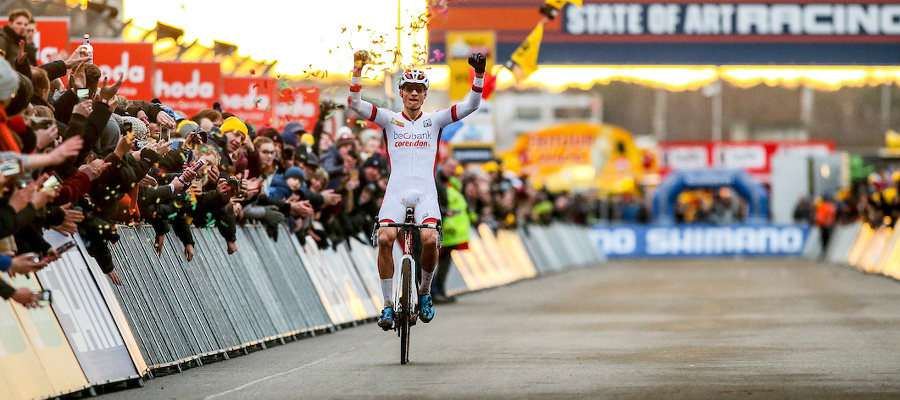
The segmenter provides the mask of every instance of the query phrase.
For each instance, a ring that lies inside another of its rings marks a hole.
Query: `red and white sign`
[[[170,62],[158,62],[154,75],[154,96],[160,100],[163,105],[178,111],[183,111],[190,118],[201,110],[212,108],[213,103],[219,99],[222,78],[219,63],[192,63]]]
[[[273,126],[272,116],[276,98],[276,80],[272,78],[248,78],[226,77],[223,80],[223,88],[220,102],[223,110],[234,114],[240,119],[254,123],[258,127],[264,125]]]
[[[312,86],[301,86],[293,88],[279,88],[278,102],[275,107],[274,117],[275,123],[273,126],[282,126],[288,122],[293,121],[301,122],[306,130],[311,132],[317,121],[319,106],[319,99],[321,91],[318,87]]]
[[[756,142],[661,142],[659,146],[661,155],[661,173],[665,175],[676,169],[719,168],[744,169],[763,182],[769,182],[771,171],[771,159],[774,155],[783,154],[792,154],[804,156],[813,155],[826,155],[832,153],[835,149],[835,143],[828,141],[785,142],[767,141]]]
[[[35,18],[36,24],[36,31],[33,38],[34,43],[38,50],[37,59],[39,65],[48,63],[59,59],[59,53],[65,51],[69,41],[68,32],[69,18]],[[0,27],[5,26],[9,24],[8,20],[1,20]]]
[[[151,81],[151,74],[154,64],[153,45],[149,43],[100,42],[91,41],[94,53],[94,64],[101,69],[101,77],[99,82],[102,86],[104,76],[108,80],[107,85],[112,85],[120,75],[124,76],[123,83],[118,92],[130,100],[142,100],[149,101],[153,97]],[[70,51],[74,51],[81,45],[83,41],[71,41],[70,46]]]

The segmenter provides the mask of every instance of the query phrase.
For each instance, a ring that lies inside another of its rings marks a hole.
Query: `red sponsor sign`
[[[154,61],[152,43],[99,42],[91,41],[94,53],[93,63],[101,69],[100,85],[104,78],[108,78],[108,85],[114,84],[120,75],[124,76],[123,83],[118,92],[130,100],[144,100],[149,101],[152,97],[151,73],[153,69]],[[70,51],[75,51],[83,42],[73,40],[70,44]]]
[[[258,127],[264,125],[273,126],[272,116],[276,100],[276,80],[272,78],[251,78],[224,77],[223,82],[223,88],[220,102],[224,111],[229,112],[246,121],[253,122]]]
[[[296,121],[301,122],[306,130],[311,132],[317,121],[318,115],[319,99],[321,91],[318,87],[312,86],[301,86],[292,88],[279,88],[278,97],[278,101],[275,106],[274,116],[275,126],[280,127],[290,121]]]
[[[834,143],[829,141],[783,142],[771,141],[748,141],[745,142],[661,142],[659,146],[662,157],[661,172],[664,176],[673,170],[682,169],[713,168],[744,169],[764,183],[770,182],[771,166],[771,160],[773,156],[781,154],[812,155],[824,155],[832,153],[835,149]]]
[[[48,63],[59,59],[59,53],[65,51],[69,41],[68,32],[69,18],[35,18],[36,24],[36,31],[33,38],[34,43],[38,50],[36,57],[39,65]],[[8,20],[1,20],[0,27],[5,26],[9,24]]]
[[[158,62],[154,75],[154,96],[160,100],[163,104],[177,111],[183,111],[190,118],[199,111],[212,108],[213,103],[219,99],[222,78],[219,63],[192,63],[170,62]]]

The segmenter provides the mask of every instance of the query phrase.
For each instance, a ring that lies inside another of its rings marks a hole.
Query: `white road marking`
[[[363,345],[358,345],[358,346],[335,353],[317,360],[292,369],[271,375],[252,381],[232,389],[205,397],[204,400],[208,400],[227,395],[247,388],[251,386],[268,380],[274,378],[295,372],[300,370],[317,364],[344,353],[347,353],[360,347]]]

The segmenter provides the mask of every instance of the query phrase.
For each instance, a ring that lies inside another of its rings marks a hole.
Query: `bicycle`
[[[415,325],[418,319],[418,308],[416,303],[417,295],[417,285],[413,284],[413,271],[418,270],[412,251],[412,245],[413,231],[423,229],[435,229],[438,234],[438,247],[440,247],[441,237],[440,223],[418,224],[414,222],[413,208],[407,208],[405,223],[383,222],[377,223],[373,235],[373,242],[377,245],[377,233],[379,228],[386,227],[392,227],[399,228],[398,237],[403,237],[402,256],[400,262],[400,272],[399,287],[395,294],[394,303],[396,308],[394,325],[392,329],[397,330],[400,338],[400,354],[401,364],[406,364],[409,360],[410,327]]]

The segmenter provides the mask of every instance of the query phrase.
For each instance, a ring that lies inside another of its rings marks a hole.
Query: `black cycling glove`
[[[476,73],[484,73],[486,66],[486,58],[483,54],[479,53],[473,53],[468,60],[469,65],[473,67]]]

